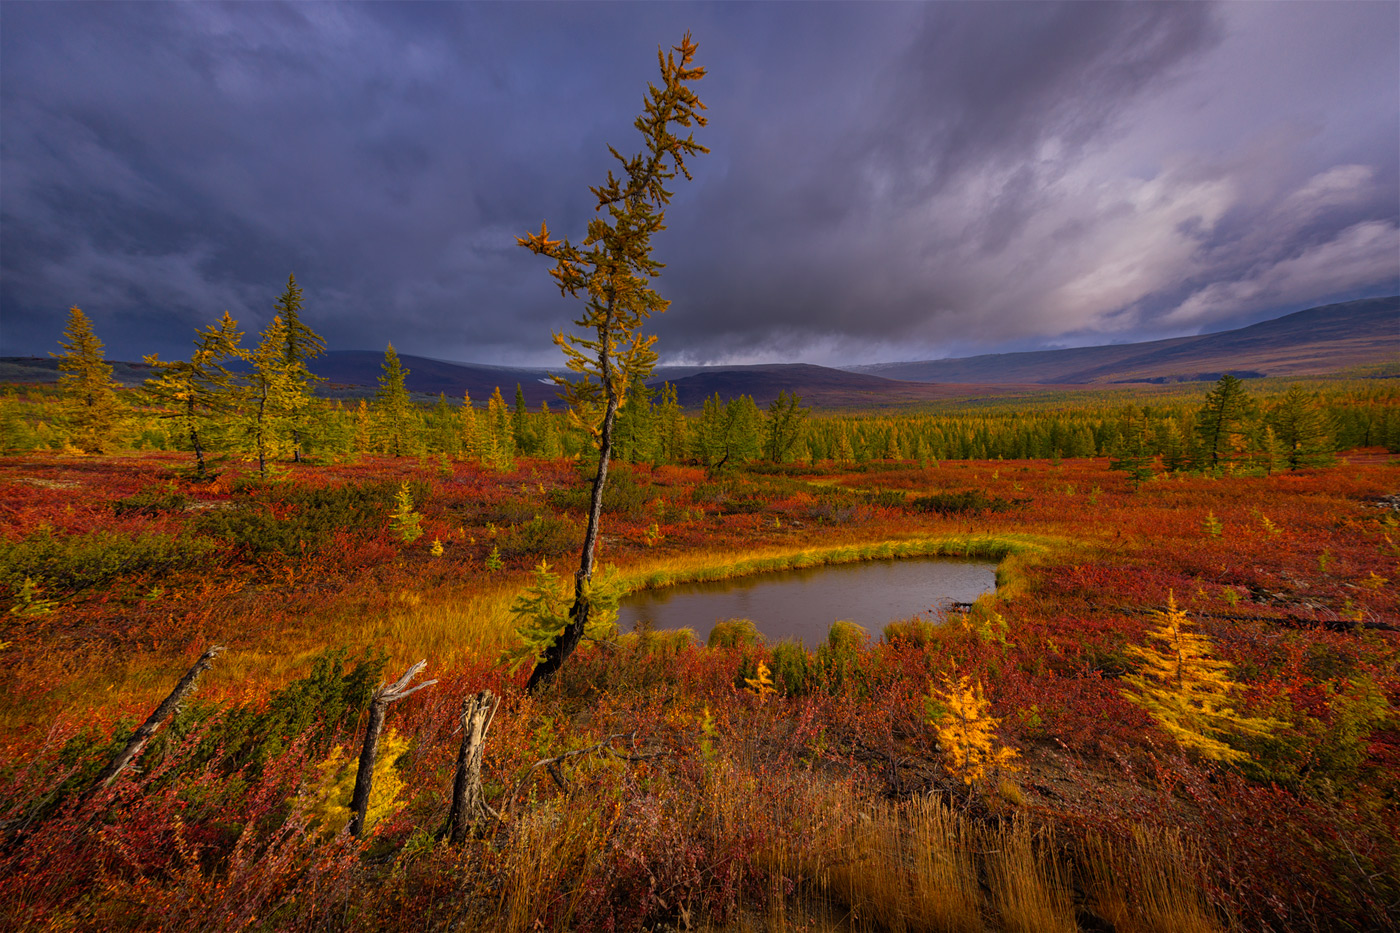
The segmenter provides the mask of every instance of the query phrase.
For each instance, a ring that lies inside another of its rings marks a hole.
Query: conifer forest
[[[651,378],[658,354],[646,325],[667,306],[653,243],[705,149],[693,134],[707,122],[690,36],[661,57],[632,139],[590,195],[589,226],[573,241],[543,225],[517,242],[572,308],[555,400],[528,406],[521,386],[504,384],[484,398],[415,395],[392,343],[372,397],[335,397],[315,373],[327,349],[295,275],[269,285],[268,322],[257,328],[211,312],[183,359],[144,358],[144,384],[119,386],[93,319],[75,306],[55,341],[58,381],[0,386],[0,928],[22,930],[857,931],[1207,933],[1397,929],[1400,918],[1400,384],[1383,374],[1050,388],[894,407],[824,408],[786,391],[764,406],[745,394],[683,407],[673,384]],[[831,564],[932,556],[995,562],[996,591],[876,626],[835,619],[820,645],[764,636],[761,619],[721,619],[703,643],[690,629],[617,625],[618,602],[639,591]]]

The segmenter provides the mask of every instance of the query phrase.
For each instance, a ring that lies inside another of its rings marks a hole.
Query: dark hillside
[[[965,358],[857,366],[856,371],[897,379],[927,382],[1074,384],[1214,380],[1223,372],[1278,377],[1322,375],[1357,367],[1400,362],[1400,295],[1312,308],[1232,331],[1133,344],[977,356]]]

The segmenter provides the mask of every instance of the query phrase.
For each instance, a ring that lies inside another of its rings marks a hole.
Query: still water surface
[[[865,626],[877,639],[885,623],[919,616],[933,618],[952,601],[970,602],[995,588],[995,563],[944,558],[907,558],[805,568],[712,582],[683,584],[633,593],[621,601],[618,622],[624,632],[643,619],[657,629],[692,628],[704,643],[716,621],[738,618],[752,619],[771,644],[784,638],[800,638],[810,650],[822,642],[832,621],[849,620]]]

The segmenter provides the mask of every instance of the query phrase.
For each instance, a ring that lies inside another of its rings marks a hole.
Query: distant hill
[[[795,393],[807,404],[825,408],[871,407],[961,397],[971,394],[999,394],[1025,388],[1014,386],[976,386],[921,383],[807,364],[764,364],[758,365],[704,368],[692,374],[674,377],[663,368],[649,384],[657,388],[669,380],[676,388],[678,401],[685,408],[701,407],[705,400],[717,394],[723,401],[742,395],[752,396],[757,404],[764,407],[782,392]]]
[[[415,356],[400,354],[401,365],[409,372],[404,383],[411,393],[436,396],[440,393],[458,401],[468,391],[474,402],[483,403],[498,386],[508,403],[513,404],[515,387],[519,383],[528,405],[535,407],[547,399],[553,407],[559,390],[548,380],[547,370],[450,362]],[[312,370],[327,381],[328,395],[363,395],[377,389],[384,359],[383,351],[331,351],[311,362]],[[345,391],[349,387],[357,387],[358,391]]]
[[[1131,344],[976,356],[972,357],[852,367],[852,371],[914,382],[1071,384],[1216,380],[1223,371],[1242,376],[1290,377],[1329,374],[1357,367],[1400,362],[1400,295],[1317,307],[1238,329],[1218,333]]]
[[[0,383],[57,383],[59,378],[58,359],[50,357],[0,357]],[[124,387],[139,386],[152,375],[152,368],[144,362],[109,361],[113,369],[113,381]]]
[[[987,355],[956,359],[881,364],[838,369],[802,363],[706,367],[659,367],[649,385],[675,384],[681,405],[694,409],[716,393],[724,400],[747,394],[765,406],[781,392],[797,393],[805,403],[825,408],[874,407],[1024,391],[1033,386],[1156,382],[1215,381],[1223,371],[1243,377],[1320,375],[1377,364],[1400,365],[1400,295],[1318,307],[1231,331],[1133,344]],[[456,401],[466,392],[481,405],[498,386],[510,404],[518,383],[532,409],[545,400],[556,406],[559,395],[546,370],[450,362],[401,354],[408,389],[423,399],[443,394]],[[383,354],[378,351],[332,351],[311,362],[313,372],[327,380],[320,393],[349,399],[373,394],[382,371]],[[56,359],[0,357],[0,382],[55,382],[58,376]],[[146,364],[113,362],[115,378],[124,385],[137,385],[150,374]]]

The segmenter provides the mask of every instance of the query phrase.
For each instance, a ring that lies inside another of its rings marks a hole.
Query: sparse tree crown
[[[554,341],[564,352],[568,369],[584,377],[575,381],[555,377],[570,405],[570,419],[585,427],[600,453],[569,623],[531,675],[530,689],[552,676],[582,638],[590,611],[589,589],[616,416],[631,382],[643,380],[655,364],[654,337],[641,334],[641,327],[652,313],[664,311],[668,304],[650,285],[663,266],[651,256],[651,236],[664,228],[664,209],[672,196],[666,185],[679,175],[691,179],[685,159],[708,150],[688,135],[681,139],[671,127],[705,126],[704,105],[688,85],[704,77],[704,69],[692,64],[697,47],[688,32],[671,52],[657,49],[662,86],[650,85],[644,112],[633,123],[645,140],[645,150],[628,159],[609,147],[622,169],[621,177],[609,171],[606,183],[590,188],[598,203],[582,244],[551,239],[545,222],[537,232],[518,239],[518,244],[555,261],[550,273],[563,295],[583,298],[586,307],[576,322],[581,334],[555,333]]]

